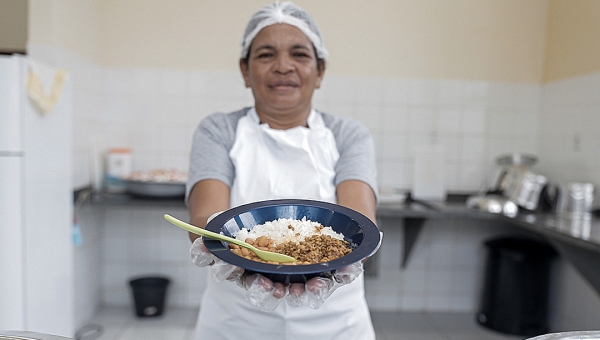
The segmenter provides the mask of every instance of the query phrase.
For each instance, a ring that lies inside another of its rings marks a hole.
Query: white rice
[[[272,239],[276,245],[289,241],[300,242],[306,238],[315,235],[327,235],[340,240],[344,239],[343,235],[334,231],[331,227],[323,227],[320,231],[316,228],[322,225],[318,222],[310,221],[304,217],[300,220],[281,218],[277,220],[265,222],[264,224],[254,226],[251,230],[241,229],[236,235],[236,239],[243,241],[248,238],[256,239],[261,236],[266,236]],[[287,227],[291,225],[293,229]]]

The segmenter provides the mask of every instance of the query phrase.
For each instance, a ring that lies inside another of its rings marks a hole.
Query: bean
[[[338,240],[326,235],[314,235],[298,243],[294,242],[286,242],[276,245],[272,239],[264,235],[255,239],[247,238],[246,242],[251,243],[259,249],[288,255],[298,259],[293,263],[284,263],[287,265],[307,265],[331,261],[346,255],[352,251],[347,242]],[[244,253],[248,254],[245,258],[265,263],[270,263],[259,258],[254,253],[244,249]],[[236,247],[231,246],[232,251]]]
[[[261,247],[265,247],[267,246],[269,242],[267,237],[266,236],[262,236],[260,237],[259,237],[257,241],[258,241],[258,245]]]

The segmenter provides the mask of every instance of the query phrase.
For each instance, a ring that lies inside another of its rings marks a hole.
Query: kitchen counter
[[[400,218],[404,220],[404,242],[402,263],[403,267],[407,265],[412,250],[416,243],[425,220],[437,219],[460,218],[486,220],[504,223],[508,226],[516,227],[533,233],[540,236],[555,248],[566,260],[570,261],[590,284],[600,293],[600,229],[600,220],[596,214],[581,219],[565,218],[551,212],[535,212],[521,211],[517,216],[513,217],[467,208],[464,201],[442,201],[438,202],[426,201],[413,201],[409,200],[403,204],[382,204],[378,207],[377,214],[378,218]]]
[[[503,215],[467,208],[464,202],[413,201],[405,204],[382,204],[378,207],[377,214],[378,218],[432,219],[461,218],[501,221],[511,225],[516,226],[552,239],[556,239],[600,253],[600,219],[596,216],[591,216],[587,219],[576,219],[562,218],[553,213],[527,212],[521,212],[515,217],[510,217]]]
[[[600,262],[600,220],[596,215],[586,219],[574,219],[562,218],[553,213],[530,212],[522,211],[515,217],[511,217],[479,210],[467,208],[465,202],[467,195],[449,195],[447,201],[422,201],[409,199],[402,203],[381,203],[377,210],[378,219],[403,219],[404,242],[402,258],[402,267],[407,267],[410,255],[417,242],[425,221],[439,219],[474,219],[491,221],[526,230],[544,238],[547,242],[554,246],[563,257],[571,262],[594,287],[600,294],[600,266],[596,265]],[[94,194],[89,197],[90,204],[108,207],[119,206],[158,208],[159,207],[185,208],[183,198],[149,198],[133,196],[125,194]]]
[[[514,226],[519,227],[546,237],[566,242],[576,246],[600,253],[600,220],[596,215],[586,220],[561,218],[552,213],[522,212],[515,217],[511,217],[467,208],[463,199],[455,196],[446,201],[431,201],[409,200],[403,203],[381,203],[377,210],[377,218],[398,218],[412,220],[411,223],[432,219],[438,219],[457,218],[501,221]],[[152,198],[136,196],[125,194],[111,194],[104,193],[91,195],[90,204],[105,206],[158,207],[174,207],[186,208],[182,197],[168,198]]]
[[[154,208],[164,207],[175,208],[186,208],[183,197],[149,197],[137,196],[126,194],[98,193],[90,195],[89,200],[91,204],[110,207],[111,206],[143,207]]]

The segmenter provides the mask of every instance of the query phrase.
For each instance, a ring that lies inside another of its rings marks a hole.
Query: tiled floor
[[[475,323],[473,315],[469,314],[445,313],[425,314],[421,313],[401,313],[373,312],[372,317],[378,340],[509,340],[524,339],[524,337],[507,336],[484,328]],[[162,316],[155,318],[137,318],[129,307],[106,307],[101,309],[89,325],[102,325],[103,333],[97,338],[98,333],[89,332],[79,340],[143,340],[193,340],[194,327],[197,315],[197,309],[168,309]]]

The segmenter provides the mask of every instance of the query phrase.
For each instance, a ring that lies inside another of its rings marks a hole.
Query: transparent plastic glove
[[[285,297],[286,302],[289,306],[294,307],[298,307],[302,305],[306,300],[307,296],[305,293],[305,284],[301,283],[291,283],[288,288],[288,293]]]
[[[316,277],[311,279],[306,282],[306,297],[308,300],[309,305],[312,309],[316,309],[320,308],[327,298],[337,289],[342,286],[352,283],[358,276],[362,274],[364,270],[362,261],[360,261],[337,270],[331,275],[327,277]]]
[[[334,289],[335,283],[332,276],[330,277],[317,277],[309,279],[306,283],[306,289],[305,294],[309,304],[310,308],[315,309],[319,309],[332,292],[332,289]]]
[[[204,245],[202,237],[200,237],[193,241],[190,251],[192,261],[196,266],[203,267],[214,264],[216,258],[213,254],[209,252],[205,245]]]
[[[364,262],[360,261],[345,267],[340,268],[334,272],[333,277],[336,283],[340,286],[352,283],[356,278],[362,274],[364,270],[363,267],[363,263]]]
[[[260,274],[251,274],[245,273],[238,282],[239,285],[246,289],[246,300],[251,304],[270,311],[274,310],[279,304],[287,293],[287,289],[282,283],[273,281]]]
[[[193,263],[200,267],[211,266],[211,274],[214,280],[221,283],[223,280],[236,281],[241,277],[244,271],[242,268],[232,265],[215,257],[206,247],[203,241],[203,237],[198,237],[192,244],[190,251]],[[223,212],[221,211],[212,215],[207,219],[207,223],[211,221],[216,216]]]
[[[225,280],[230,281],[237,282],[242,276],[244,272],[244,269],[228,263],[219,259],[215,259],[215,263],[211,267],[211,274],[214,280],[218,282],[221,282]]]
[[[288,285],[278,282],[274,282],[260,274],[250,274],[246,273],[237,281],[238,285],[246,290],[246,300],[253,305],[258,306],[266,310],[274,310],[283,299],[290,307],[296,307],[301,306],[307,299],[311,309],[316,309],[320,308],[326,299],[338,288],[354,281],[363,271],[363,265],[361,261],[356,263],[339,269],[332,274],[326,277],[316,277],[311,279],[304,284],[299,283],[295,283]]]
[[[241,268],[230,264],[215,257],[206,247],[203,242],[203,238],[201,237],[195,240],[192,245],[190,251],[192,262],[196,265],[200,267],[210,266],[210,271],[214,281],[221,282],[225,280],[234,281],[238,280],[245,271]]]
[[[190,253],[192,258],[192,262],[196,265],[200,267],[211,265],[215,262],[216,258],[204,245],[202,237],[198,237],[193,243],[190,249]],[[207,224],[218,215],[224,211],[220,211],[209,216],[207,220]]]

